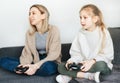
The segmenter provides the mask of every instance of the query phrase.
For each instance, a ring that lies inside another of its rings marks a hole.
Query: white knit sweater
[[[112,63],[111,63],[114,57],[113,44],[111,37],[107,29],[105,29],[105,37],[103,40],[103,33],[99,27],[95,27],[97,28],[93,31],[92,32],[84,30],[85,29],[81,29],[80,31],[74,40],[71,47],[70,52],[71,58],[67,61],[71,61],[77,63],[78,63],[85,60],[89,60],[95,58],[97,62],[98,61],[105,61],[110,69],[112,69],[113,66]],[[104,44],[103,48],[102,45],[103,43],[101,42],[104,42]]]

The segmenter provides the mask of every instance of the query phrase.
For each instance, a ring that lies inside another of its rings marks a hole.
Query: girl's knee
[[[66,68],[65,67],[65,63],[60,63],[62,64],[58,64],[58,68],[57,68],[59,73],[62,73]]]
[[[98,61],[100,62],[96,62],[97,67],[101,69],[107,69],[105,68],[109,66],[106,65],[108,64],[103,61]]]
[[[110,70],[108,66],[106,65],[108,64],[103,61],[100,61],[96,63],[96,70],[100,71],[102,74],[110,74]]]

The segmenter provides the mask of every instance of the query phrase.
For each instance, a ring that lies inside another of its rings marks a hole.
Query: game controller
[[[77,64],[75,63],[71,63],[73,64],[68,64],[68,70],[81,70],[81,68],[83,64],[81,63]]]
[[[30,67],[26,67],[20,66],[18,67],[16,67],[15,70],[16,71],[23,73],[27,71],[29,68]]]

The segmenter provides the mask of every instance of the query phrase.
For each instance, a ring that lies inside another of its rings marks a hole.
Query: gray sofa
[[[35,76],[19,75],[12,72],[7,71],[1,68],[0,69],[0,83],[58,83],[55,80],[55,78],[58,73],[56,75],[45,77]],[[112,74],[108,76],[104,77],[103,81],[100,83],[120,83],[120,39],[119,35],[120,33],[120,27],[115,27],[113,28],[109,28],[110,33],[112,37],[114,46],[114,58],[113,62],[114,66],[112,72]],[[20,46],[16,47],[8,47],[0,48],[0,58],[5,56],[18,58],[21,54],[21,52],[23,48],[23,46]],[[69,51],[71,44],[72,43],[68,43],[66,44],[62,44],[62,51],[61,51],[63,56],[62,57],[62,61],[64,62],[70,57],[69,55]],[[78,79],[79,83],[94,83],[94,81],[90,81],[85,79],[79,79],[79,81]]]

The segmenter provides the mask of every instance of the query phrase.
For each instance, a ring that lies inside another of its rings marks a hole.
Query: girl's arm
[[[101,52],[100,51],[96,57],[95,56],[96,61],[105,61],[107,63],[111,63],[112,59],[113,61],[114,56],[114,52],[112,39],[108,31],[106,29],[106,36],[104,44],[104,46]]]
[[[85,38],[84,35],[83,35],[80,33],[79,33],[74,40],[71,47],[70,52],[71,57],[68,61],[68,62],[72,62],[79,63],[85,59],[85,56],[83,55],[88,55],[89,53],[89,49]]]

